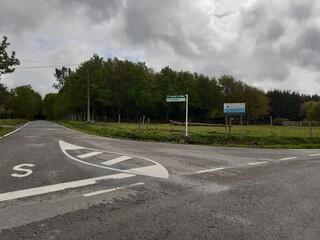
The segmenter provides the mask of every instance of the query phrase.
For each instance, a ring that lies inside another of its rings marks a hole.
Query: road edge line
[[[122,179],[136,176],[132,174],[122,173],[117,173],[119,174],[115,174],[98,177],[80,180],[61,183],[50,185],[32,188],[14,191],[10,192],[2,193],[0,195],[0,202],[1,202],[18,199],[22,198],[35,196],[49,193],[61,191],[63,190],[76,188],[96,184],[100,181],[104,180],[113,179]]]
[[[0,138],[4,138],[9,136],[20,130],[26,126],[30,123],[30,121],[28,122],[22,126],[17,129],[15,129],[15,130],[4,135],[0,137]]]
[[[211,169],[203,170],[195,172],[197,174],[209,172],[223,170],[226,168],[224,167],[219,167],[221,168],[217,168]]]
[[[120,190],[133,187],[136,186],[140,186],[146,184],[143,182],[139,182],[137,183],[132,184],[125,186],[117,187],[109,189],[102,190],[94,192],[83,194],[84,197],[89,197],[102,194],[107,193],[118,190]]]

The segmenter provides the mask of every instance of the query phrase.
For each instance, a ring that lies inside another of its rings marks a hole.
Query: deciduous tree
[[[7,38],[8,37],[4,36],[2,41],[0,45],[0,77],[1,79],[1,75],[11,73],[13,73],[15,69],[14,66],[19,65],[20,63],[20,61],[15,57],[16,53],[13,50],[10,56],[7,52],[7,47],[11,44],[7,42]]]

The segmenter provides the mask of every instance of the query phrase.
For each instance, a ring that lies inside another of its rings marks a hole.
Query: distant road
[[[204,146],[128,141],[92,136],[73,131],[46,121],[34,121],[12,134],[0,139],[0,239],[243,239],[320,239],[320,150],[283,150],[228,148]]]

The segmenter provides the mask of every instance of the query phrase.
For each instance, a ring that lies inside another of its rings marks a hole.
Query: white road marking
[[[123,173],[118,173],[120,174],[116,174],[99,177],[81,180],[68,182],[57,184],[52,185],[33,188],[29,189],[21,190],[10,192],[0,194],[0,202],[16,199],[33,196],[54,192],[61,191],[66,189],[70,189],[75,188],[91,185],[98,183],[98,181],[102,180],[111,179],[122,179],[131,177],[135,176],[135,175]]]
[[[269,163],[265,161],[261,161],[263,162],[252,162],[247,164],[250,165],[256,165]]]
[[[124,156],[123,156],[110,160],[102,162],[101,164],[108,165],[108,166],[112,165],[128,160],[132,158],[133,157]]]
[[[286,157],[288,158],[283,158],[279,159],[280,161],[291,160],[299,158],[297,157]]]
[[[12,177],[16,177],[20,178],[22,177],[26,177],[32,174],[33,172],[32,170],[23,168],[24,167],[33,167],[36,165],[32,164],[22,164],[18,165],[12,168],[14,169],[12,170],[26,172],[22,174],[23,173],[18,174],[18,173],[11,174]]]
[[[94,151],[95,152],[91,152],[84,154],[83,154],[76,156],[82,159],[94,156],[101,154],[102,154],[102,152],[98,152]]]
[[[308,156],[314,157],[312,156],[320,156],[320,154],[312,154]]]
[[[106,193],[114,191],[123,189],[128,188],[135,186],[138,186],[146,184],[143,182],[140,182],[126,186],[119,187],[103,190],[90,193],[84,194],[83,195],[84,197],[88,197],[92,196]]]
[[[126,172],[140,175],[157,176],[159,174],[159,170],[162,171],[160,170],[158,165],[151,165],[153,166],[149,166],[137,168],[132,168],[124,171]]]
[[[160,164],[148,158],[131,155],[118,153],[99,150],[90,148],[86,148],[74,145],[60,140],[59,143],[61,149],[64,154],[71,159],[78,162],[88,165],[100,168],[116,171],[131,174],[138,174],[146,176],[154,177],[159,178],[169,178],[169,174],[166,168]],[[139,169],[133,169],[123,170],[110,167],[104,166],[99,165],[88,162],[83,161],[74,157],[69,154],[66,150],[74,150],[76,149],[86,149],[94,151],[100,151],[104,153],[109,153],[119,155],[125,155],[129,156],[133,158],[138,158],[151,162],[155,164],[149,168],[145,167],[144,170],[146,171],[139,171]],[[153,171],[149,172],[152,168]]]
[[[6,137],[18,131],[29,124],[31,122],[29,122],[19,128],[7,134],[6,134],[0,138]]]
[[[83,147],[79,146],[68,143],[60,140],[59,143],[61,148],[63,147],[64,150],[75,150],[86,149]]]
[[[215,171],[226,169],[223,167],[218,168],[210,169],[198,171],[195,173],[203,173]]]

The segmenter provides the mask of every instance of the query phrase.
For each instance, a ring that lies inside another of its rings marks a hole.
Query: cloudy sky
[[[284,89],[298,91],[305,94],[320,94],[320,0],[292,0],[288,1],[270,0],[122,0],[9,0],[0,0],[0,37],[7,36],[10,43],[10,51],[14,50],[22,63],[13,75],[3,75],[1,82],[6,84],[9,88],[30,83],[34,89],[44,95],[49,92],[55,92],[52,88],[54,67],[69,64],[73,66],[87,60],[95,53],[104,58],[113,57],[135,61],[144,61],[149,66],[158,71],[167,65],[174,69],[202,73],[212,77],[218,77],[224,74],[229,74],[266,91],[273,89]]]

